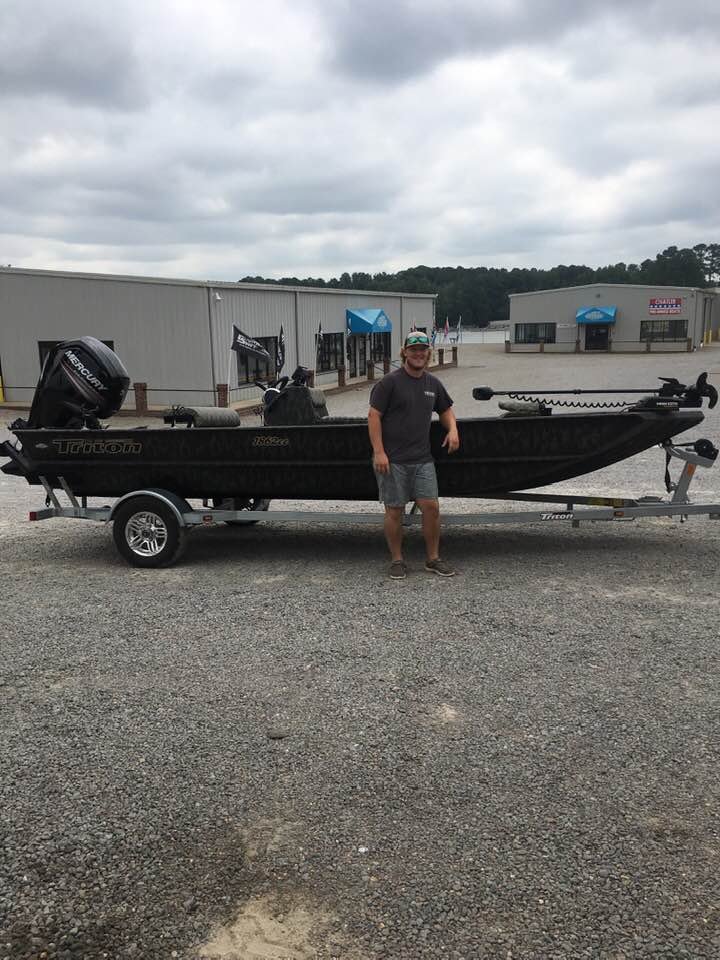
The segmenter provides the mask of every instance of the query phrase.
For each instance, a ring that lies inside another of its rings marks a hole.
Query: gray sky
[[[640,262],[668,246],[720,241],[720,5],[714,0],[493,0],[266,0],[262,3],[239,0],[0,0],[0,262],[4,265],[233,281],[249,274],[331,278],[346,270],[391,271],[417,265],[551,266],[560,263]]]

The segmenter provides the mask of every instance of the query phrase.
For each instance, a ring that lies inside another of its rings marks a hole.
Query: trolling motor
[[[131,380],[124,366],[114,351],[101,341],[90,335],[78,339],[61,342],[50,350],[44,362],[27,421],[19,419],[11,423],[11,429],[63,429],[100,429],[100,418],[106,419],[117,413],[125,399]]]
[[[694,386],[688,386],[681,384],[676,378],[659,378],[665,385],[658,390],[659,397],[671,397],[675,396],[683,398],[678,404],[683,407],[701,407],[703,398],[707,397],[709,401],[708,405],[710,409],[714,408],[718,400],[718,392],[712,385],[707,382],[707,372],[700,374]]]
[[[707,373],[702,373],[694,385],[684,385],[675,378],[659,378],[664,385],[657,388],[591,389],[578,388],[563,390],[534,391],[517,388],[509,391],[495,391],[487,385],[473,388],[472,394],[474,399],[484,401],[496,396],[506,396],[519,403],[537,406],[535,412],[546,416],[549,412],[548,402],[560,407],[596,409],[625,408],[629,405],[622,401],[582,401],[556,400],[548,401],[549,397],[568,394],[642,394],[646,395],[633,407],[640,409],[675,410],[679,408],[698,408],[702,406],[703,399],[707,397],[709,409],[714,408],[718,400],[718,393],[714,386],[707,382]]]

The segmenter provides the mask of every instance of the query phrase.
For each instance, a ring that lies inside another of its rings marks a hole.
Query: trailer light
[[[29,521],[37,521],[38,519],[37,512],[35,511],[30,511],[28,517]]]

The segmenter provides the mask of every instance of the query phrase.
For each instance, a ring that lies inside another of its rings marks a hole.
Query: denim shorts
[[[387,507],[403,507],[409,502],[420,499],[438,499],[438,490],[435,465],[432,461],[427,463],[413,464],[399,464],[391,463],[389,473],[385,474],[376,473],[379,492],[379,500]]]

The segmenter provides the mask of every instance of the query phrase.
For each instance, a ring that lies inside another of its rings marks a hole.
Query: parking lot
[[[65,519],[28,524],[26,513],[44,502],[39,490],[0,473],[0,731],[0,958],[204,958],[216,960],[365,960],[407,958],[717,958],[720,954],[718,875],[720,864],[720,703],[718,638],[720,522],[649,519],[631,523],[447,528],[442,551],[460,571],[447,582],[424,572],[420,533],[409,534],[407,581],[388,581],[378,505],[378,526],[297,524],[195,530],[177,567],[148,571],[131,568],[117,555],[107,526]],[[720,387],[720,345],[687,355],[506,355],[493,345],[460,347],[460,367],[440,373],[462,416],[494,414],[497,406],[472,401],[471,387],[653,386],[660,375],[691,382],[705,369]],[[664,456],[658,448],[558,489],[598,495],[664,495]],[[720,465],[695,475],[691,498],[720,504]],[[368,387],[329,397],[331,414],[362,415],[367,408]],[[705,436],[720,444],[720,406],[687,439]],[[476,511],[476,501],[445,501],[444,511]]]

